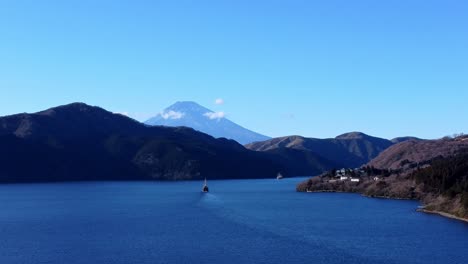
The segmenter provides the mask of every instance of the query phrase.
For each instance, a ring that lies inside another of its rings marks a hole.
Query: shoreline
[[[300,191],[298,192],[311,193],[346,193],[359,194],[363,197],[372,198],[386,199],[401,200],[416,200],[418,199],[404,198],[393,197],[381,196],[370,196],[357,192],[336,191],[330,190],[316,190],[314,191]],[[468,218],[459,217],[452,214],[440,211],[436,211],[424,209],[424,208],[425,207],[416,209],[417,212],[421,212],[424,213],[437,215],[455,220],[461,221],[467,223],[468,223]]]
[[[313,191],[299,191],[297,192],[312,193],[327,193],[325,192],[334,193],[350,193],[359,194],[355,192],[352,192],[341,191],[327,190],[315,190]]]
[[[441,216],[452,219],[462,221],[466,223],[468,223],[468,219],[466,218],[459,217],[452,214],[440,211],[437,211],[429,210],[422,208],[420,208],[415,211],[426,213],[428,214],[432,214]]]
[[[401,198],[397,197],[383,196],[371,196],[363,194],[361,194],[361,196],[371,198],[387,199],[398,200],[405,200],[414,201],[419,199],[411,198]]]
[[[408,198],[403,198],[387,196],[374,196],[366,195],[362,193],[358,192],[341,191],[329,190],[315,190],[313,191],[299,191],[297,192],[312,193],[343,193],[358,194],[364,197],[371,198],[387,199],[400,200],[416,200],[418,199]]]

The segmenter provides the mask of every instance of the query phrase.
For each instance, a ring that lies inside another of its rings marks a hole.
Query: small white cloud
[[[223,112],[208,112],[203,115],[205,116],[212,120],[217,119],[221,119],[225,117],[225,113]]]
[[[167,120],[168,119],[172,119],[174,120],[182,118],[182,117],[186,114],[182,112],[178,112],[171,110],[170,111],[164,112],[160,114],[162,118]]]
[[[224,100],[222,98],[218,98],[215,100],[215,104],[218,105],[223,105],[224,104]]]

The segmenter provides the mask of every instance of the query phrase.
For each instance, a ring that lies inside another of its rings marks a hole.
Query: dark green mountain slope
[[[298,175],[312,175],[322,171],[320,167],[271,153],[262,153],[248,150],[233,140],[217,139],[189,128],[181,127],[149,127],[122,115],[112,113],[100,108],[80,103],[75,103],[32,114],[19,114],[0,118],[0,182],[62,181],[83,180],[167,180],[200,179],[206,177],[210,179],[241,178],[274,178],[279,171],[287,176]]]

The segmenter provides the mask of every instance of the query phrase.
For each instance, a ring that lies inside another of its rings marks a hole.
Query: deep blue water
[[[438,216],[415,212],[418,202],[364,198],[355,194],[325,193],[295,193],[295,185],[303,179],[278,180],[241,180],[208,182],[212,193],[200,194],[201,182],[107,182],[0,185],[0,263],[242,263],[464,263],[468,262],[468,224]]]

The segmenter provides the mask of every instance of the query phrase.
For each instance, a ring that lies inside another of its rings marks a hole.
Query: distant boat
[[[206,193],[209,192],[209,189],[207,185],[207,181],[205,177],[204,184],[202,190],[202,192]]]
[[[278,173],[276,179],[279,180],[284,178],[282,174],[280,173]]]

